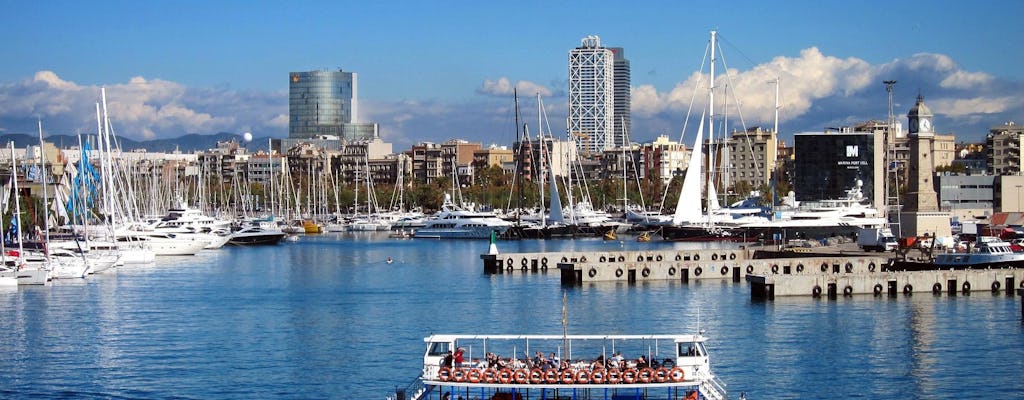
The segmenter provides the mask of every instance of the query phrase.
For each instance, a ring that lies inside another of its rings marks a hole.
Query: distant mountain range
[[[189,153],[199,150],[204,151],[216,148],[218,142],[233,140],[240,142],[247,150],[254,151],[267,148],[268,142],[268,137],[255,138],[250,142],[244,143],[241,135],[232,133],[223,132],[211,135],[191,134],[171,139],[158,139],[146,141],[136,141],[124,138],[117,138],[120,148],[124,151],[143,149],[149,152],[171,152],[178,150],[183,153]],[[7,146],[9,142],[14,142],[16,148],[24,148],[28,146],[35,146],[39,144],[38,136],[26,134],[8,134],[0,136],[0,145]],[[78,137],[70,135],[53,135],[44,137],[45,141],[55,144],[59,148],[66,149],[78,146]],[[87,138],[83,135],[83,140],[90,140],[95,146],[95,134]]]

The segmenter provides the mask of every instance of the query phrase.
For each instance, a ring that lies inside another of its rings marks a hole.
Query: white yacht
[[[822,200],[813,204],[805,204],[789,211],[777,213],[779,218],[764,222],[745,224],[747,237],[755,237],[761,234],[769,235],[785,233],[786,237],[823,238],[834,236],[853,236],[863,228],[884,228],[888,222],[876,208],[866,203],[862,191],[863,182],[858,180],[853,188],[849,189],[844,197],[837,199]]]
[[[190,237],[182,236],[180,237],[175,234],[162,232],[150,231],[126,231],[117,233],[116,240],[120,246],[122,244],[126,247],[136,246],[141,243],[154,253],[155,256],[163,256],[194,255],[205,248],[209,243],[208,241]]]
[[[445,192],[445,196],[441,211],[436,214],[434,218],[427,220],[422,228],[416,229],[413,236],[417,238],[489,238],[493,232],[499,235],[503,234],[513,226],[513,224],[500,218],[495,213],[470,211],[459,207],[453,202],[449,194]]]

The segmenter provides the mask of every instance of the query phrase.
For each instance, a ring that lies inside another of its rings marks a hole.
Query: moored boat
[[[917,261],[905,259],[894,259],[886,270],[895,271],[941,270],[1019,268],[1024,268],[1024,253],[1015,252],[1011,249],[1011,244],[995,237],[979,237],[978,242],[963,248],[955,248],[935,254],[934,259],[927,261]]]
[[[249,221],[243,225],[240,229],[231,234],[227,244],[239,246],[264,245],[273,245],[277,244],[285,238],[286,233],[277,227],[272,218],[267,220],[257,220]]]
[[[580,400],[613,399],[726,399],[725,385],[715,377],[710,368],[708,353],[703,335],[433,335],[423,339],[426,343],[421,376],[405,388],[397,390],[394,397],[418,400],[433,398],[530,399],[570,398]],[[592,358],[578,357],[581,352]]]

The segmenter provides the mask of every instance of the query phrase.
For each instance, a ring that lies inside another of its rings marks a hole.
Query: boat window
[[[442,356],[447,355],[450,349],[449,343],[445,342],[435,342],[431,344],[428,355],[433,356]]]
[[[697,343],[693,342],[681,342],[677,345],[679,345],[679,356],[684,357],[688,357],[697,356],[698,348]]]

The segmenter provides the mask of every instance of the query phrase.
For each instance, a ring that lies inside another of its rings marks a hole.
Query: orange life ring
[[[439,368],[438,375],[438,379],[442,382],[447,382],[452,379],[451,378],[451,374],[452,372],[450,368],[446,366]]]
[[[529,381],[534,384],[538,384],[544,382],[544,372],[539,368],[535,368],[530,371]]]
[[[647,367],[640,370],[637,375],[637,380],[642,383],[649,383],[653,380],[654,376],[654,370],[648,367]]]
[[[525,369],[517,369],[513,374],[513,380],[517,383],[523,384],[529,382],[529,372]]]
[[[620,370],[615,368],[607,370],[606,381],[611,384],[617,384],[622,382],[622,374]]]
[[[630,368],[623,371],[622,376],[622,381],[627,384],[635,383],[637,379],[638,371],[634,368]]]
[[[673,382],[682,382],[685,378],[685,372],[683,368],[678,366],[673,368],[670,372],[670,380]]]
[[[487,368],[481,373],[483,374],[482,381],[489,383],[497,382],[498,378],[496,369],[491,368]]]
[[[498,381],[501,383],[506,384],[511,382],[513,378],[513,374],[511,370],[507,368],[504,368],[498,372]]]
[[[470,369],[467,373],[466,380],[471,383],[479,383],[484,374],[478,369]]]
[[[552,368],[553,369],[548,369],[544,374],[544,381],[550,384],[554,384],[558,382],[559,380],[559,376],[558,371]]]
[[[668,381],[670,373],[669,368],[661,367],[656,370],[654,374],[654,379],[656,382],[661,383]]]
[[[571,370],[567,369],[562,371],[559,375],[560,375],[560,381],[565,384],[570,384],[574,383],[574,374]]]
[[[461,368],[457,368],[459,369],[454,369],[452,372],[452,380],[455,382],[464,382],[466,379],[466,375],[467,375],[465,370]]]
[[[574,378],[576,383],[585,384],[590,383],[591,377],[591,372],[585,369],[581,369],[576,373]]]
[[[601,384],[605,382],[606,380],[606,376],[605,371],[598,369],[600,370],[595,370],[591,375],[591,382],[595,383],[596,384]]]

